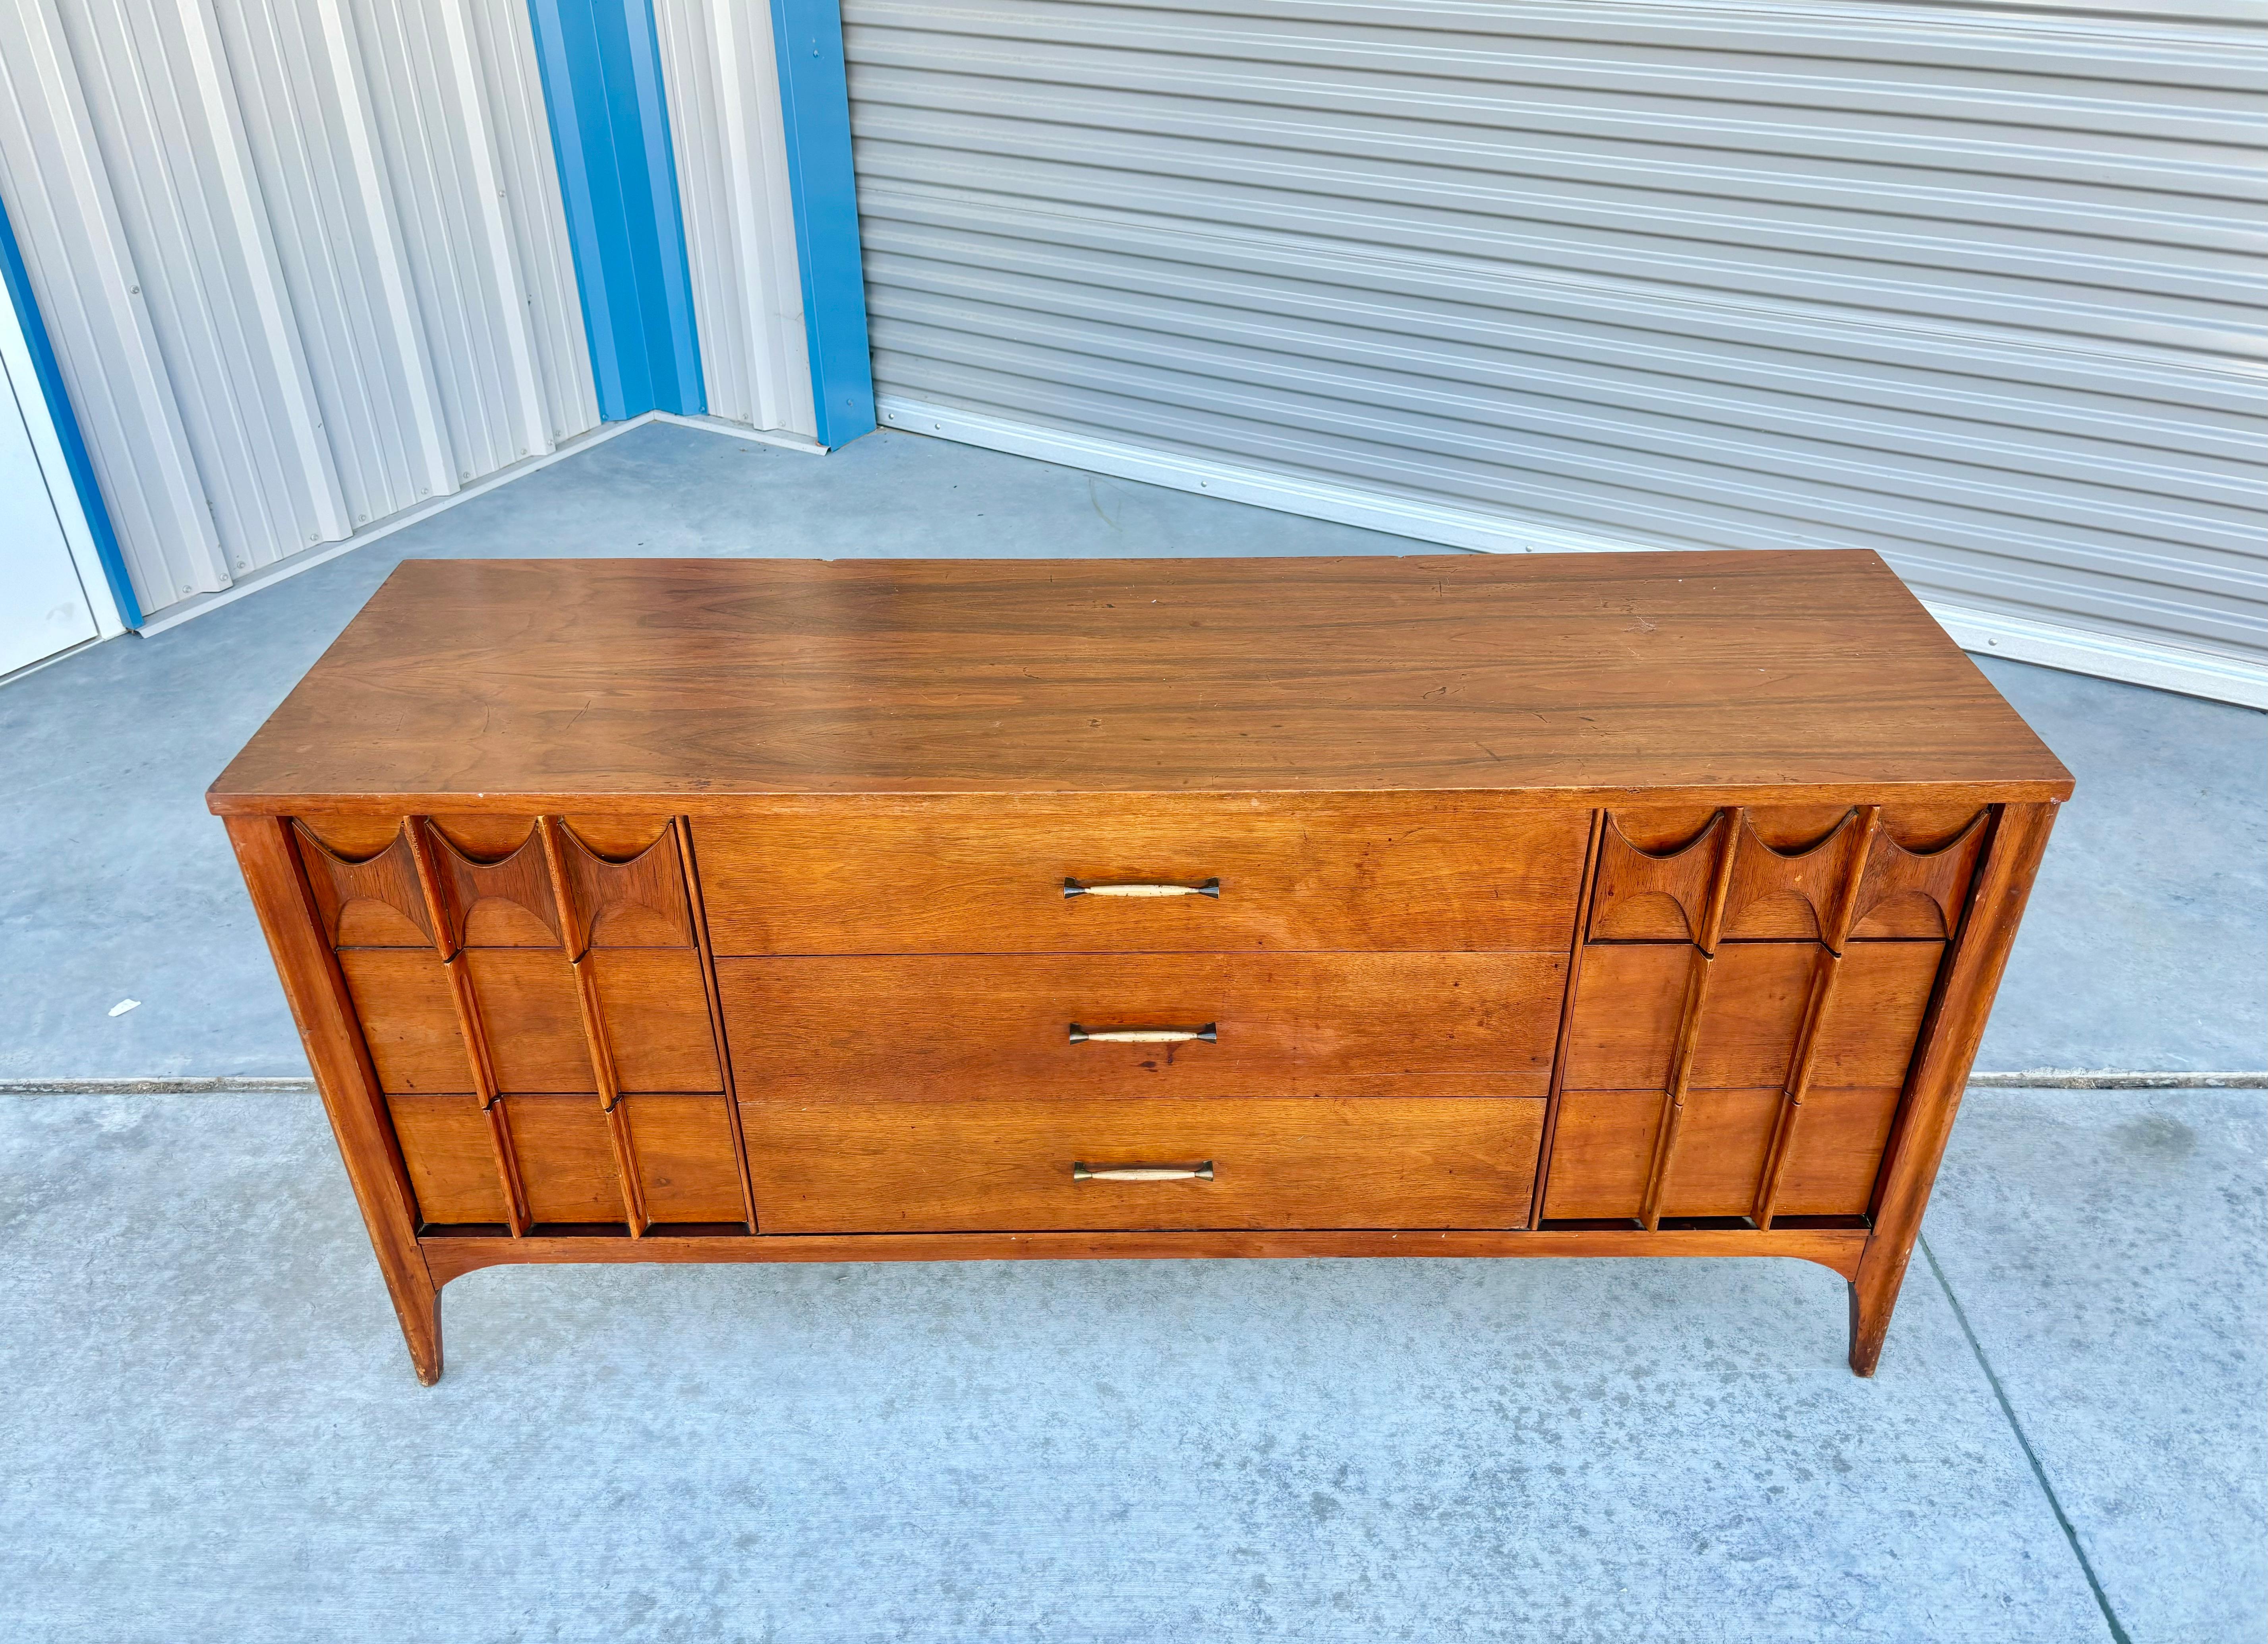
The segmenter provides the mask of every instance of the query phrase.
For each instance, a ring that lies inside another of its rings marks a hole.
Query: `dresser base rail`
[[[1869,1375],[1873,1364],[1859,1362],[1863,1343],[1880,1335],[1877,1322],[1864,1316],[1857,1278],[1869,1234],[1859,1228],[1771,1229],[1313,1230],[1218,1230],[1157,1232],[807,1235],[685,1235],[639,1238],[590,1234],[556,1236],[428,1235],[417,1241],[432,1286],[412,1354],[420,1381],[430,1386],[440,1377],[439,1290],[451,1280],[490,1266],[552,1263],[751,1263],[990,1260],[1575,1257],[1786,1257],[1827,1266],[1846,1280],[1851,1301],[1853,1368]]]
[[[1868,1235],[1862,1229],[1697,1229],[1651,1233],[1639,1229],[1574,1230],[1200,1230],[1188,1231],[704,1235],[637,1239],[597,1236],[426,1236],[418,1242],[436,1286],[482,1267],[503,1264],[592,1262],[819,1262],[1051,1259],[1166,1259],[1419,1257],[1785,1257],[1818,1263],[1853,1280]]]

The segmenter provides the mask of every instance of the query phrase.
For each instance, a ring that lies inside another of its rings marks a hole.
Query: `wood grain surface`
[[[1219,1229],[1195,1231],[658,1236],[643,1239],[541,1236],[521,1238],[444,1234],[420,1240],[419,1250],[436,1285],[495,1265],[556,1264],[787,1263],[850,1261],[1285,1259],[1366,1257],[1776,1257],[1814,1262],[1848,1278],[1858,1269],[1868,1235],[1863,1228],[1787,1227],[1770,1230],[1689,1228],[1652,1233],[1635,1228],[1457,1229]]]
[[[1552,955],[1454,954],[1189,955],[720,958],[716,963],[740,1095],[789,1093],[952,1101],[1019,1094],[1127,1097],[1433,1094],[1447,1078],[1469,1093],[1538,1097],[1547,1093],[1566,959]],[[1089,1029],[1217,1027],[1218,1041],[1174,1043],[1071,1043],[1072,1024]]]
[[[1570,1036],[1567,1079],[1571,1089],[1666,1088],[1676,1046],[1694,950],[1685,945],[1594,944],[1587,948]],[[1691,1080],[1697,1087],[1734,1087],[1779,1083],[1789,1074],[1819,950],[1815,943],[1727,943],[1719,949],[1696,1036]],[[1944,944],[1921,941],[1852,942],[1835,992],[1822,1017],[1810,1077],[1822,1086],[1872,1086],[1900,1082],[1926,1009]]]
[[[718,954],[1550,949],[1568,943],[1589,817],[1584,810],[1542,811],[1507,805],[1503,795],[1379,793],[1358,795],[994,796],[876,801],[850,810],[840,800],[774,800],[747,819],[709,818],[694,823],[711,940]],[[1081,886],[1218,884],[1218,896],[1064,896],[1066,880]]]
[[[506,1224],[510,1217],[492,1154],[490,1128],[477,1096],[471,1095],[393,1095],[387,1104],[410,1177],[421,1224]]]
[[[1901,1091],[1896,1085],[1875,1088],[1825,1088],[1808,1091],[1790,1136],[1787,1159],[1775,1200],[1776,1213],[1791,1215],[1860,1215],[1869,1209],[1881,1162],[1899,1104]]]
[[[590,1095],[512,1095],[503,1098],[533,1220],[537,1224],[613,1224],[625,1221],[626,1210],[607,1117]]]
[[[1981,870],[1971,880],[1957,936],[1923,1020],[1871,1206],[1872,1235],[1852,1286],[1852,1368],[1861,1376],[1874,1375],[1926,1204],[2005,965],[2057,815],[2054,805],[2009,805],[2001,810],[1988,842]]]
[[[477,1086],[451,996],[447,972],[431,948],[347,948],[337,955],[364,1040],[381,1087],[388,1093],[473,1093]]]
[[[461,560],[404,562],[210,790],[214,810],[309,814],[381,796],[393,811],[603,810],[643,795],[697,815],[742,794],[1489,789],[1580,798],[1800,802],[2063,799],[2070,776],[1873,552],[1858,550],[1145,561]]]
[[[1826,1264],[1852,1281],[1852,1368],[1872,1373],[1991,997],[2068,775],[1868,552],[1124,562],[469,561],[403,564],[214,787],[311,1058],[421,1380],[439,1375],[438,1285],[494,1263],[1399,1254],[1785,1254]],[[1206,1179],[1090,1181],[1073,1167],[1196,1167]],[[1113,1042],[1111,1029],[1181,1032],[1181,1042]]]
[[[647,1214],[657,1223],[746,1223],[747,1212],[733,1136],[733,1116],[723,1096],[640,1094],[622,1097],[635,1143]]]
[[[1300,1099],[1152,1100],[1138,1103],[1000,1099],[972,1103],[879,1102],[841,1106],[787,1101],[743,1102],[762,1229],[769,1233],[1240,1227],[1517,1227],[1526,1221],[1544,1107],[1541,1100],[1433,1098],[1345,1101]],[[1212,1180],[1076,1181],[1072,1168],[1175,1163],[1211,1163]]]
[[[1562,1093],[1556,1126],[1543,1213],[1547,1220],[1632,1219],[1638,1215],[1655,1152],[1662,1115],[1661,1099],[1657,1090],[1570,1090]]]

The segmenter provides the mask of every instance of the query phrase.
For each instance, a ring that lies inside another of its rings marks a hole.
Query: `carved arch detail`
[[[1931,852],[1910,851],[1880,828],[1874,833],[1855,902],[1852,936],[1858,940],[1950,939],[1957,926],[1963,901],[1983,850],[1990,812],[1981,810],[1955,837]]]
[[[510,854],[485,861],[467,854],[437,828],[428,828],[456,946],[490,947],[559,947],[562,941],[557,909],[540,835],[531,821],[529,835]]]
[[[563,823],[559,829],[569,890],[580,917],[585,941],[594,947],[691,947],[694,939],[674,826],[665,829],[654,842],[637,855],[618,860],[599,854]]]
[[[1859,810],[1853,807],[1822,837],[1803,848],[1785,851],[1766,843],[1745,816],[1734,843],[1734,855],[1722,932],[1727,940],[1822,940],[1839,946],[1840,906],[1848,893],[1851,874],[1867,832]]]
[[[1588,931],[1589,940],[1697,941],[1702,939],[1728,814],[1720,810],[1688,841],[1666,851],[1650,851],[1630,842],[1611,813],[1604,822]]]
[[[372,855],[355,859],[336,853],[296,819],[292,825],[306,875],[328,938],[334,947],[429,947],[434,940],[413,848],[406,829],[398,830],[389,843]]]

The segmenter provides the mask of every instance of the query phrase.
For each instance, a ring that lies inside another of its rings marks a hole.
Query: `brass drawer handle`
[[[1117,1028],[1088,1029],[1075,1022],[1068,1025],[1068,1042],[1074,1044],[1090,1042],[1127,1043],[1174,1043],[1196,1041],[1218,1042],[1217,1023],[1208,1023],[1200,1028]]]
[[[1172,897],[1198,896],[1217,898],[1220,896],[1220,881],[1216,876],[1196,885],[1158,883],[1130,883],[1083,885],[1067,876],[1064,881],[1064,896],[1068,898],[1084,896],[1118,897]]]
[[[1214,1162],[1209,1160],[1193,1165],[1130,1165],[1093,1166],[1075,1161],[1071,1169],[1074,1181],[1157,1182],[1195,1179],[1210,1182],[1214,1179]]]

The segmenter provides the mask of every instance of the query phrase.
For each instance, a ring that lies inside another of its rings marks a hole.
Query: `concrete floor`
[[[1,1333],[0,1635],[44,1644],[486,1644],[491,1640],[657,1640],[659,1644],[1226,1640],[1726,1644],[2257,1643],[2268,1621],[2264,1519],[2263,1107],[2257,1091],[1977,1091],[1971,1096],[1876,1381],[1845,1370],[1843,1286],[1822,1268],[1769,1262],[1331,1261],[484,1270],[446,1292],[449,1373],[430,1391],[414,1382],[318,1105],[302,1095],[0,1097],[11,1327]]]
[[[1974,1091],[1877,1382],[1844,1372],[1840,1281],[1794,1264],[1285,1263],[487,1271],[449,1289],[450,1376],[430,1392],[412,1382],[317,1104],[306,1095],[0,1096],[0,1217],[12,1253],[0,1420],[0,1620],[35,1640],[1294,1639],[2257,1640],[2268,1621],[2263,1520],[2263,1102],[2258,1091]],[[825,460],[651,425],[155,638],[103,645],[0,692],[0,1079],[305,1073],[291,1026],[202,788],[400,557],[489,554],[1176,554],[1410,552],[1413,543],[902,435],[876,435]],[[2258,714],[2014,664],[1986,668],[2078,775],[1979,1063],[1985,1069],[2242,1070],[2268,1061],[2268,781]]]

